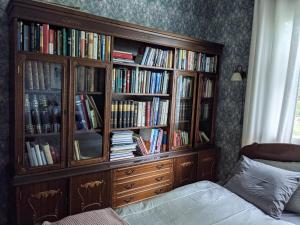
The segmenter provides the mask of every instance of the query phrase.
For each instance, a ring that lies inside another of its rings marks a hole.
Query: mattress
[[[300,215],[298,214],[286,212],[285,211],[282,215],[281,220],[283,221],[287,221],[292,223],[296,225],[300,225]]]
[[[242,225],[290,225],[294,224],[287,221],[273,219],[254,206],[238,196],[219,185],[208,181],[202,181],[181,187],[157,197],[124,207],[116,210],[117,214],[131,225]]]

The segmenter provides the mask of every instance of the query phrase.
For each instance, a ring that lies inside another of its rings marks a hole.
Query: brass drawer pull
[[[159,177],[155,178],[156,181],[158,182],[163,180],[164,178],[164,176]]]
[[[135,171],[132,169],[128,170],[127,170],[124,172],[126,175],[130,175]]]
[[[128,189],[132,189],[134,187],[135,183],[129,183],[131,184],[127,184],[123,187],[128,190]]]
[[[126,199],[124,199],[125,204],[126,203],[130,203],[133,199],[133,197],[131,196]]]
[[[162,193],[163,191],[162,187],[161,189],[155,191],[155,195],[156,193],[157,195]]]
[[[184,167],[187,167],[193,165],[193,162],[189,161],[190,162],[186,162],[181,164],[183,168]]]
[[[162,169],[164,166],[164,164],[160,164],[155,167],[158,169]]]

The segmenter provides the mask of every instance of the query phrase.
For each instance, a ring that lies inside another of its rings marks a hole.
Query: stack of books
[[[18,51],[26,51],[57,55],[77,57],[86,58],[104,61],[110,61],[111,43],[111,36],[73,29],[64,27],[60,28],[46,24],[42,24],[31,22],[18,21],[17,42],[18,47]]]
[[[133,54],[131,52],[127,52],[123,51],[114,50],[112,54],[113,60],[113,62],[131,63],[135,63],[135,61],[133,59]]]
[[[75,116],[76,126],[77,130],[88,129],[94,129],[101,128],[103,123],[99,112],[94,100],[92,96],[89,96],[85,94],[80,94],[82,95],[76,95],[75,100]]]
[[[169,78],[169,74],[167,71],[161,72],[155,72],[144,70],[133,69],[133,70],[125,68],[114,68],[112,76],[112,91],[115,93],[132,93],[163,94],[167,94],[168,90]]]
[[[77,74],[76,79],[77,77],[76,88],[77,92],[85,92],[83,91],[92,92],[100,92],[101,90],[101,82],[103,85],[104,79],[104,74],[101,74],[101,70],[96,69],[93,67],[78,66],[77,69]]]
[[[208,98],[213,97],[213,81],[209,79],[205,79],[203,82],[203,88],[202,97]]]
[[[61,107],[59,102],[61,97],[55,96],[48,96],[41,94],[42,95],[29,94],[25,94],[25,102],[24,106],[25,116],[25,134],[33,134],[52,133],[56,133],[60,132],[61,124]]]
[[[38,144],[34,142],[29,142],[29,140],[26,144],[27,153],[26,157],[28,158],[28,166],[30,167],[43,166],[48,165],[52,165],[58,162],[59,162],[60,158],[59,153],[55,147],[51,146],[47,143],[42,144]]]
[[[200,53],[192,51],[177,49],[175,53],[175,56],[176,68],[182,70],[188,70],[206,72],[216,72],[217,70],[217,56],[208,56],[208,55],[204,53]]]
[[[169,100],[161,100],[160,98],[154,97],[152,101],[138,101],[128,100],[112,101],[111,122],[111,127],[114,128],[139,127],[150,126],[163,125],[167,125],[168,114]]]
[[[181,130],[176,130],[175,132],[174,130],[173,136],[174,134],[173,139],[173,146],[175,147],[179,147],[184,145],[188,145],[189,143],[189,133],[187,131]]]
[[[133,131],[116,131],[112,132],[111,142],[111,146],[110,151],[111,149],[110,157],[110,161],[113,161],[123,159],[133,158],[134,156],[133,152],[137,151],[136,150],[136,144],[133,140]]]
[[[150,47],[146,47],[141,63],[141,65],[151,66],[167,68],[172,68],[173,66],[173,51],[171,50],[166,50],[158,49]]]
[[[141,155],[157,154],[163,151],[166,151],[167,141],[167,132],[162,129],[141,129],[139,133],[139,136],[138,134],[134,134],[134,139],[137,144],[137,152]]]

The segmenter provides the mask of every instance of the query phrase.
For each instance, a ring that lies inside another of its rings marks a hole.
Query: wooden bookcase
[[[14,0],[9,3],[7,10],[9,16],[11,41],[11,112],[12,118],[11,131],[11,147],[13,168],[12,191],[13,199],[12,204],[12,224],[25,224],[38,223],[44,220],[56,221],[66,215],[109,206],[118,207],[158,195],[179,186],[202,179],[215,180],[217,157],[214,139],[218,84],[218,68],[223,45],[200,40],[88,14],[71,8],[28,0]],[[105,57],[94,59],[83,57],[79,47],[65,51],[76,52],[74,56],[49,54],[20,50],[18,42],[20,21],[27,25],[30,33],[31,24],[50,24],[50,29],[59,29],[63,34],[63,28],[99,34],[97,37],[107,37],[105,47],[110,49]],[[111,132],[132,130],[136,133],[146,129],[162,129],[167,135],[167,142],[165,150],[152,154],[114,161],[110,161]],[[146,124],[138,125],[131,122],[124,126],[124,122],[119,126],[112,121],[114,111],[112,107],[113,103],[119,101],[127,103],[133,101],[152,102],[154,98],[168,103],[166,123],[155,122],[151,125]],[[167,92],[132,91],[118,92],[113,90],[114,71],[119,69],[130,71],[145,71],[150,74],[157,73],[168,74]],[[139,56],[147,47],[167,51],[170,56],[167,67],[113,61],[113,50],[130,52]],[[86,107],[89,121],[83,122],[78,112]],[[205,64],[200,57],[198,70],[196,60],[191,63],[196,55],[205,58]],[[36,159],[39,166],[35,166],[32,151],[41,159]],[[183,59],[188,57],[190,66],[185,66]],[[54,162],[49,164],[49,153]],[[33,120],[31,125],[27,123],[29,119]],[[40,80],[51,79],[48,83]],[[37,87],[34,81],[42,85]],[[44,74],[50,74],[48,79]],[[207,57],[211,60],[208,64]]]

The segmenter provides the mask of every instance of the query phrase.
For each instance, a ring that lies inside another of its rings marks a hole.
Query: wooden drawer
[[[166,173],[158,173],[154,172],[154,173],[149,174],[149,176],[145,177],[142,179],[134,179],[129,181],[125,180],[121,182],[116,182],[114,185],[114,190],[115,194],[120,196],[121,195],[127,194],[134,191],[137,191],[142,188],[146,188],[149,186],[157,186],[167,182],[168,183],[172,183],[173,178],[173,174],[168,172]]]
[[[145,174],[151,173],[155,171],[168,171],[172,172],[173,164],[172,165],[172,160],[162,160],[164,161],[154,162],[153,162],[137,166],[128,167],[114,170],[114,181],[118,181],[119,180],[132,178],[141,175],[145,176]]]
[[[121,197],[115,198],[114,201],[113,207],[115,207],[115,208],[130,204],[140,201],[145,199],[150,198],[169,191],[172,189],[172,184],[165,184],[167,185],[157,187],[143,191]]]

